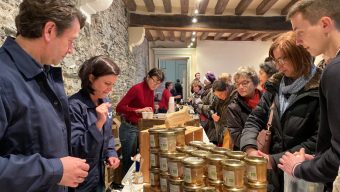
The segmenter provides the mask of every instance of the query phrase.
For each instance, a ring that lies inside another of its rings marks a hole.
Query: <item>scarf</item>
[[[260,100],[260,95],[258,91],[259,90],[255,90],[255,92],[252,98],[245,98],[245,101],[247,104],[252,110],[256,107]]]
[[[282,115],[285,111],[287,108],[297,96],[297,94],[314,75],[316,73],[316,69],[315,65],[312,65],[310,73],[308,76],[302,76],[298,78],[293,82],[291,84],[287,85],[286,84],[290,79],[286,77],[283,77],[281,80],[279,88],[279,95],[280,115],[282,118]]]

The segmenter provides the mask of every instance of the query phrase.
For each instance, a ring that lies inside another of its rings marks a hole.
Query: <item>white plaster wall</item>
[[[232,74],[235,73],[240,66],[253,66],[258,71],[258,65],[268,56],[268,52],[272,41],[267,41],[265,42],[259,41],[199,41],[196,48],[196,53],[197,63],[196,70],[202,74],[204,74],[208,71],[213,71],[218,77],[222,72],[227,72]],[[201,75],[201,80],[203,80],[203,75]],[[189,78],[192,79],[193,77]]]

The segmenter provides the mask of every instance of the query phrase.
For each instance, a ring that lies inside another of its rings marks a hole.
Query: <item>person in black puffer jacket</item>
[[[287,151],[294,153],[304,148],[309,155],[315,153],[319,122],[319,114],[320,110],[319,101],[319,83],[321,74],[321,70],[313,64],[311,55],[301,46],[296,45],[296,35],[292,32],[288,32],[278,37],[273,43],[270,48],[269,54],[273,59],[280,73],[275,74],[266,82],[265,87],[266,91],[263,95],[260,102],[249,116],[246,122],[242,133],[240,142],[241,150],[246,151],[248,155],[259,156],[265,156],[268,160],[268,168],[270,171],[269,184],[275,187],[273,191],[283,191],[283,172],[277,166],[282,155]],[[266,127],[272,102],[275,103],[273,114],[272,127],[272,142],[270,148],[270,155],[257,150],[256,139],[259,132]]]

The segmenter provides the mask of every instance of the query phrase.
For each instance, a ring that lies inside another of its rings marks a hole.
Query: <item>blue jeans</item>
[[[122,162],[123,174],[125,175],[133,163],[131,159],[131,157],[135,156],[138,152],[138,148],[139,146],[138,141],[139,131],[138,127],[135,126],[125,122],[122,122],[122,123],[119,129],[119,136],[122,147]]]

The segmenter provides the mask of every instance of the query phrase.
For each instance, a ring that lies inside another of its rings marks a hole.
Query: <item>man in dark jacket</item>
[[[68,156],[70,152],[69,143],[70,129],[67,98],[64,91],[61,69],[50,65],[56,65],[69,53],[73,53],[73,43],[84,25],[85,19],[82,15],[69,0],[48,1],[34,0],[23,0],[20,7],[19,13],[15,20],[17,29],[17,35],[16,39],[8,37],[0,50],[0,155],[0,191],[20,192],[37,191],[67,191],[66,186],[76,187],[79,183],[83,182],[88,173],[89,166],[81,159]]]
[[[280,159],[281,165],[278,166],[287,173],[308,181],[327,183],[328,191],[332,191],[332,183],[337,175],[340,162],[340,121],[339,99],[340,91],[338,83],[340,80],[340,57],[339,53],[340,43],[340,18],[339,14],[340,6],[340,0],[300,0],[292,7],[287,16],[291,21],[293,29],[297,35],[297,43],[306,47],[313,56],[324,54],[329,58],[334,58],[324,69],[320,85],[320,122],[319,133],[317,143],[317,153],[315,157],[308,155],[304,155],[304,151],[298,156],[288,152]]]

